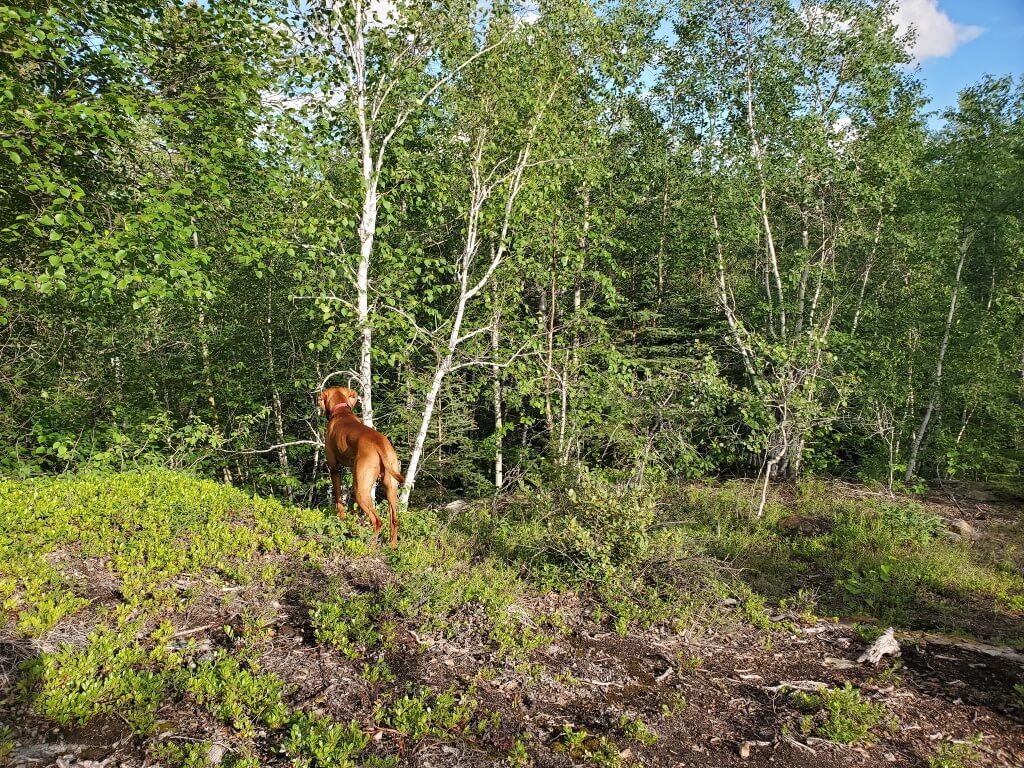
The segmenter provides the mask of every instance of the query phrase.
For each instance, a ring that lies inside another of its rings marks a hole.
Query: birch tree
[[[355,302],[335,296],[321,300],[341,302],[354,314],[359,340],[358,365],[362,419],[369,427],[374,425],[372,266],[386,169],[389,162],[389,150],[402,139],[413,118],[447,85],[476,59],[505,44],[504,37],[495,38],[461,58],[452,56],[493,11],[467,3],[373,2],[366,0],[330,0],[323,2],[296,4],[293,24],[305,62],[304,77],[299,81],[298,98],[326,115],[329,134],[352,138],[355,148],[351,155],[358,169],[360,187],[356,199],[358,258],[348,277],[355,294]]]
[[[798,474],[809,437],[832,422],[842,401],[845,375],[837,365],[834,336],[847,296],[856,295],[852,283],[867,270],[856,267],[867,232],[873,239],[886,198],[870,192],[869,177],[883,178],[881,142],[912,127],[913,93],[897,69],[905,59],[882,6],[866,3],[815,3],[738,2],[709,5],[678,19],[679,43],[671,53],[666,78],[683,94],[680,139],[695,158],[695,173],[706,181],[706,247],[716,276],[713,289],[747,381],[765,408],[762,472],[765,482],[777,473]],[[887,134],[877,128],[885,119]]]
[[[910,443],[904,482],[911,483],[918,468],[919,456],[947,388],[945,382],[947,357],[959,319],[964,313],[965,292],[975,314],[990,314],[997,295],[1003,292],[994,277],[1005,269],[999,261],[1008,257],[999,244],[1005,232],[1016,232],[1021,220],[1024,165],[1024,142],[1022,136],[1024,93],[1008,78],[988,80],[961,93],[958,109],[946,113],[946,124],[934,147],[934,161],[929,170],[931,194],[927,198],[929,219],[939,210],[943,226],[936,227],[932,218],[929,248],[939,266],[954,264],[949,278],[938,278],[948,286],[948,298],[923,410]],[[967,426],[968,409],[965,405],[955,441],[959,445]]]
[[[456,359],[461,349],[474,339],[497,345],[490,333],[496,331],[493,310],[470,314],[474,303],[483,303],[509,254],[511,233],[519,214],[520,197],[532,168],[550,158],[534,158],[539,137],[566,76],[563,62],[546,60],[543,55],[553,48],[543,44],[546,33],[543,20],[534,27],[510,19],[494,25],[482,44],[484,52],[495,46],[487,40],[515,37],[501,54],[468,72],[445,106],[451,111],[452,123],[461,128],[449,145],[457,160],[454,164],[456,189],[461,189],[465,201],[460,205],[461,243],[454,265],[452,310],[446,323],[428,334],[428,342],[435,348],[438,360],[426,391],[419,425],[412,447],[401,500],[406,504],[418,475],[425,443],[439,393],[448,374],[463,367],[485,365],[496,369],[504,364],[491,359]],[[522,75],[529,69],[533,80],[523,87]]]

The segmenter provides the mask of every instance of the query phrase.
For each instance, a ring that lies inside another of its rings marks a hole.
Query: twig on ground
[[[828,688],[827,684],[823,682],[811,680],[796,680],[794,681],[780,681],[779,685],[771,686],[763,686],[762,689],[773,693],[777,693],[785,689],[801,691],[815,691]]]
[[[185,630],[180,631],[172,635],[172,639],[190,636],[207,630],[224,626],[225,622],[216,622]],[[235,618],[233,616],[229,618]]]

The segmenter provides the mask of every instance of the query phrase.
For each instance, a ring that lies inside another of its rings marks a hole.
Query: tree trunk
[[[419,429],[416,436],[410,458],[410,462],[405,474],[406,482],[402,489],[400,498],[402,505],[407,505],[413,487],[417,476],[426,438],[443,381],[452,366],[453,355],[449,353],[440,364],[436,370],[425,400]]]
[[[589,246],[589,234],[590,192],[589,187],[585,186],[582,193],[583,207],[583,219],[579,247],[581,258],[573,294],[573,312],[572,316],[573,326],[571,340],[571,354],[566,356],[562,374],[562,413],[561,460],[563,464],[568,464],[572,441],[572,435],[565,437],[566,423],[568,419],[568,391],[571,376],[575,376],[579,369],[579,352],[582,322],[581,312],[582,302],[581,279],[587,263],[587,254]]]
[[[377,193],[375,179],[367,179],[364,173],[364,182],[367,186],[359,232],[360,240],[360,255],[357,272],[357,323],[360,334],[360,366],[359,364],[361,414],[364,424],[372,428],[374,423],[372,384],[372,329],[370,323],[369,298],[369,268],[375,235],[377,211]]]
[[[470,275],[478,249],[479,228],[482,207],[493,191],[480,176],[484,141],[482,136],[477,145],[477,152],[471,167],[473,182],[464,249],[459,264],[459,297],[444,355],[436,370],[425,402],[419,429],[416,436],[400,499],[403,505],[407,504],[416,478],[427,432],[429,428],[438,395],[445,377],[452,370],[455,352],[462,342],[484,329],[479,329],[463,336],[462,327],[468,302],[487,286],[504,257],[514,204],[522,187],[522,177],[529,161],[530,143],[520,152],[518,160],[509,180],[509,187],[497,246],[483,275],[474,285],[470,286]]]
[[[746,56],[746,95],[747,119],[751,142],[751,152],[754,158],[760,181],[760,216],[766,240],[766,249],[772,276],[777,294],[779,335],[784,341],[787,334],[785,300],[782,280],[772,228],[770,222],[767,199],[767,185],[761,148],[757,136],[753,95],[753,75],[748,41]],[[747,38],[749,42],[749,20],[748,22]]]
[[[948,346],[957,303],[962,271],[973,236],[969,234],[964,239],[961,245],[951,298],[943,335],[938,354],[932,389],[925,412],[914,438],[911,448],[905,478],[907,484],[911,483],[915,472],[920,448],[925,436],[936,406],[941,389],[944,359]]]
[[[283,445],[285,442],[283,422],[283,412],[279,388],[277,384],[273,346],[272,305],[272,297],[273,283],[272,279],[268,279],[266,323],[265,334],[269,377],[272,391],[272,404],[277,442],[279,446],[277,450],[279,465],[282,471],[282,476],[286,477],[288,473],[288,459],[287,448]],[[289,489],[289,499],[293,498],[292,493]]]
[[[493,382],[493,401],[495,448],[494,461],[494,482],[497,493],[502,490],[504,480],[503,463],[503,420],[502,373],[500,368],[494,366],[492,370]],[[492,355],[496,364],[500,338],[500,325],[501,315],[496,286],[492,291],[494,310],[490,339]]]
[[[656,307],[659,312],[664,295],[665,283],[665,259],[667,234],[670,170],[668,158],[666,158],[662,193],[660,231],[659,245],[657,259],[657,288]],[[589,198],[585,198],[585,206],[589,202]]]
[[[550,282],[548,287],[549,293],[547,304],[548,313],[546,318],[546,366],[544,375],[545,387],[545,416],[548,433],[549,446],[554,442],[555,426],[552,402],[552,392],[553,388],[551,380],[554,373],[554,342],[557,311],[557,251],[555,246],[553,233]]]
[[[350,48],[355,89],[355,103],[361,146],[361,173],[364,197],[358,233],[360,242],[360,253],[356,278],[357,308],[357,325],[360,336],[360,358],[359,363],[361,415],[364,424],[372,428],[374,424],[372,381],[372,329],[370,323],[369,300],[369,270],[375,237],[377,220],[379,168],[375,166],[373,151],[373,127],[367,104],[367,65],[362,16],[365,10],[360,2],[353,5],[356,16],[353,28]]]
[[[801,241],[804,262],[802,267],[797,300],[797,314],[794,331],[796,336],[800,336],[804,321],[806,290],[810,271],[809,238],[808,213],[803,203],[800,208],[801,222]]]
[[[877,224],[871,252],[865,266],[855,311],[852,323],[851,335],[855,335],[857,330],[862,311],[865,296],[869,278],[875,259],[879,242],[884,214],[880,214]]]
[[[726,282],[724,253],[721,240],[721,232],[716,211],[713,207],[711,216],[715,238],[717,262],[717,282],[719,303],[726,317],[735,344],[741,355],[745,370],[756,388],[758,384],[753,357],[753,353],[742,337],[739,322],[730,300]]]

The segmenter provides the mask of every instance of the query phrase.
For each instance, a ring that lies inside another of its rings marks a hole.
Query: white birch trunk
[[[711,216],[715,237],[717,261],[717,282],[719,302],[726,317],[735,344],[741,355],[745,370],[756,387],[758,383],[752,351],[742,338],[739,323],[729,298],[725,273],[725,259],[721,239],[721,233],[716,211],[713,207]]]
[[[503,486],[503,402],[501,370],[495,366],[493,370],[493,405],[495,428],[494,482],[497,493],[501,491]],[[493,291],[495,307],[491,331],[491,343],[492,355],[496,363],[500,339],[500,321],[501,315],[498,303],[497,291]]]
[[[482,329],[462,335],[462,327],[468,302],[486,287],[503,259],[507,243],[508,231],[515,202],[522,187],[522,178],[530,153],[530,144],[521,152],[514,170],[510,175],[509,186],[498,244],[482,277],[474,284],[470,286],[470,274],[478,249],[479,225],[483,206],[494,190],[496,184],[489,186],[481,178],[481,167],[484,140],[481,136],[471,169],[473,180],[465,243],[459,266],[459,296],[444,355],[435,372],[425,400],[420,425],[414,443],[400,498],[403,505],[407,505],[418,473],[424,446],[443,381],[453,367],[455,352],[462,343]]]
[[[784,291],[774,238],[768,211],[766,182],[762,152],[757,136],[753,98],[753,84],[752,67],[748,42],[746,66],[746,95],[747,119],[751,142],[751,152],[755,161],[760,183],[760,216],[766,239],[766,249],[777,295],[779,310],[779,334],[781,339],[786,339],[786,315]]]
[[[356,276],[357,308],[357,322],[360,334],[360,362],[359,367],[361,411],[362,420],[368,426],[372,428],[374,424],[372,385],[372,328],[370,324],[369,289],[369,271],[375,233],[377,211],[376,184],[367,188],[360,228],[360,257]]]
[[[875,259],[880,238],[884,214],[880,214],[877,224],[871,252],[866,265],[861,283],[857,304],[852,323],[851,335],[855,335],[857,330],[862,310],[870,275]]]
[[[908,485],[914,477],[920,448],[934,412],[941,389],[944,359],[947,350],[956,308],[961,279],[961,274],[973,235],[968,235],[961,244],[960,251],[949,308],[947,315],[943,337],[941,342],[937,359],[932,389],[926,409],[912,443],[905,477],[905,481]]]
[[[372,379],[372,329],[370,323],[369,290],[369,273],[377,222],[377,184],[379,169],[375,164],[372,120],[368,110],[364,7],[361,2],[354,2],[353,7],[355,17],[349,41],[352,63],[352,77],[355,94],[355,106],[360,138],[362,183],[364,196],[359,227],[360,252],[356,275],[357,313],[357,325],[360,336],[359,368],[361,411],[362,420],[369,428],[374,426]]]
[[[272,281],[268,280],[266,327],[266,343],[268,363],[268,372],[271,384],[272,394],[272,404],[276,436],[278,444],[277,454],[283,477],[288,474],[288,455],[284,437],[283,412],[279,389],[277,385],[275,362],[273,350],[272,301]],[[291,493],[289,489],[289,496],[291,499]]]

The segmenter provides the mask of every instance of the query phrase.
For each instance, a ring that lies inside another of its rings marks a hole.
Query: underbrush
[[[230,733],[224,765],[255,766],[270,755],[313,768],[395,765],[401,752],[421,741],[458,741],[525,765],[521,734],[503,730],[474,687],[488,675],[455,681],[408,678],[424,648],[487,656],[490,672],[537,669],[535,651],[591,619],[621,634],[657,623],[680,630],[719,621],[742,621],[757,628],[763,649],[818,612],[868,613],[878,621],[908,624],[942,621],[955,628],[978,631],[967,613],[978,606],[1011,615],[1024,609],[1024,580],[1016,571],[985,562],[968,544],[946,538],[942,521],[911,500],[841,498],[823,483],[803,483],[787,499],[775,494],[763,518],[757,518],[750,487],[741,483],[680,488],[585,473],[451,513],[414,509],[403,514],[399,549],[368,551],[369,528],[359,520],[339,522],[331,511],[299,509],[168,471],[0,482],[0,595],[8,636],[34,651],[19,671],[16,689],[0,705],[62,725],[87,726],[113,716],[140,736],[152,759],[166,765],[205,765],[212,745],[189,730],[177,743],[168,711],[185,712],[206,724],[200,734]],[[842,688],[793,697],[795,731],[841,742],[870,742],[885,714],[855,689]],[[357,689],[362,709],[335,711],[266,659],[278,625],[286,621],[300,629],[300,647],[332,659],[333,670]],[[620,757],[612,737],[566,726],[551,747],[575,760],[615,766]],[[623,716],[612,730],[616,737],[649,747],[658,737],[642,721]],[[0,728],[0,758],[14,738]]]
[[[246,583],[260,576],[261,555],[288,555],[303,559],[323,553],[323,544],[338,533],[337,525],[324,530],[319,511],[288,508],[273,500],[255,497],[228,486],[167,471],[151,471],[142,473],[71,476],[0,482],[0,597],[3,611],[16,614],[18,629],[27,636],[41,636],[63,619],[95,601],[90,583],[70,576],[60,566],[61,559],[98,560],[114,581],[120,607],[149,610],[179,606],[182,598],[174,583],[185,577],[203,574],[209,579]]]
[[[167,765],[205,764],[207,743],[185,735],[181,745],[162,713],[168,708],[200,713],[233,734],[223,764],[258,765],[260,750],[269,749],[298,765],[343,768],[354,765],[391,765],[393,760],[366,752],[371,736],[384,730],[404,742],[442,734],[462,739],[471,725],[487,730],[490,715],[480,708],[471,689],[435,692],[423,684],[402,694],[386,659],[398,651],[397,637],[471,635],[494,648],[499,658],[522,658],[547,637],[518,601],[527,589],[514,570],[496,558],[471,558],[468,537],[440,526],[432,514],[412,511],[402,517],[406,534],[398,551],[367,550],[368,528],[355,521],[340,524],[332,512],[295,508],[214,483],[168,472],[68,477],[0,483],[0,587],[7,633],[38,652],[19,669],[17,691],[0,699],[0,708],[24,712],[64,725],[87,726],[114,716],[146,740],[151,757]],[[261,667],[262,650],[268,648],[286,591],[315,642],[338,653],[377,700],[367,722],[347,721],[304,706],[292,683]],[[192,608],[213,619],[199,636],[189,625]],[[369,585],[349,582],[349,567],[375,574]]]
[[[736,591],[725,578],[727,570],[679,532],[660,524],[659,498],[661,491],[659,484],[618,482],[597,473],[584,472],[576,477],[561,477],[552,485],[526,488],[497,508],[474,508],[454,519],[453,526],[474,536],[475,552],[498,558],[519,570],[538,591],[576,592],[593,600],[593,617],[624,635],[631,627],[641,627],[664,621],[686,622],[705,617],[722,598]]]
[[[840,744],[853,744],[870,742],[872,729],[880,723],[885,715],[885,708],[862,698],[860,691],[847,683],[841,687],[831,689],[825,688],[815,692],[794,692],[790,697],[797,708],[806,713],[799,723],[799,731],[805,735],[813,734]]]
[[[880,624],[967,632],[1016,644],[1023,642],[1024,576],[1000,562],[990,562],[974,547],[947,534],[943,520],[912,499],[867,495],[855,499],[816,479],[775,491],[763,517],[756,516],[758,498],[751,484],[737,481],[717,486],[693,485],[675,490],[651,483],[615,482],[597,473],[585,473],[546,485],[527,488],[499,506],[463,511],[452,524],[474,538],[475,551],[489,558],[499,557],[519,570],[538,590],[574,590],[593,599],[595,616],[623,634],[631,627],[669,621],[678,626],[715,619],[725,598],[736,600],[741,618],[760,629],[785,629],[788,621],[771,620],[766,601],[779,605],[785,615],[811,620],[816,612],[838,615],[867,615]],[[985,614],[1002,619],[986,625]]]
[[[693,486],[683,490],[673,503],[683,511],[678,527],[715,557],[742,567],[743,578],[757,591],[775,600],[789,599],[801,589],[814,589],[823,609],[835,614],[867,614],[883,624],[947,629],[989,634],[983,625],[972,623],[977,613],[1003,614],[1011,625],[1024,611],[1024,576],[986,560],[968,543],[946,535],[943,521],[914,500],[882,497],[844,498],[827,484],[810,480],[796,487],[792,499],[775,498],[761,518],[755,517],[756,503],[750,485],[736,482],[718,486]],[[1022,637],[1000,639],[1019,643]]]

